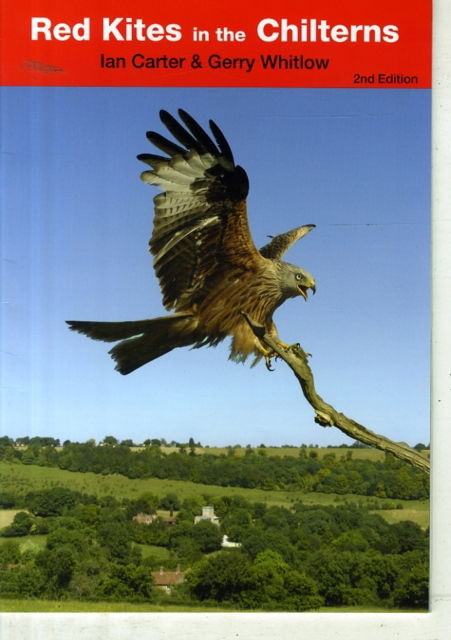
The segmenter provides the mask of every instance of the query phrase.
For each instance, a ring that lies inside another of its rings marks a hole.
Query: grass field
[[[20,510],[14,509],[5,509],[1,510],[0,508],[0,528],[2,528],[10,525],[13,521],[14,517]]]
[[[60,486],[100,497],[107,495],[113,495],[119,499],[126,498],[134,499],[145,492],[150,492],[160,497],[171,492],[177,494],[181,500],[188,497],[198,497],[207,504],[213,497],[241,495],[251,502],[262,502],[268,505],[292,506],[294,502],[301,501],[306,505],[339,505],[345,502],[365,506],[372,506],[377,504],[381,510],[387,502],[393,504],[394,500],[349,494],[341,495],[334,494],[304,493],[297,491],[283,491],[255,489],[247,489],[236,487],[221,487],[213,485],[206,485],[185,481],[150,479],[130,479],[120,475],[102,475],[89,472],[85,473],[64,471],[56,468],[0,462],[0,483],[3,492],[25,493],[32,491]],[[395,500],[404,506],[402,510],[377,511],[390,522],[409,519],[419,523],[423,527],[427,526],[429,513],[429,500],[411,501]],[[373,451],[364,449],[354,451]]]
[[[413,501],[406,509],[406,507],[401,510],[386,510],[374,511],[383,517],[387,522],[391,524],[406,520],[410,520],[415,522],[425,529],[429,526],[430,519],[429,504],[424,504],[424,501]]]
[[[164,564],[171,555],[170,551],[164,547],[153,545],[137,544],[136,542],[135,546],[141,550],[142,557],[145,558],[152,556],[160,563]]]
[[[15,612],[26,613],[30,612],[89,613],[151,613],[155,612],[174,613],[196,613],[200,612],[221,613],[243,612],[242,610],[226,609],[218,607],[191,607],[171,605],[158,605],[150,603],[104,602],[56,601],[11,599],[0,599],[0,612]],[[391,609],[379,607],[348,606],[331,608],[323,607],[315,611],[321,613],[411,613],[427,613],[427,610],[417,609]],[[244,613],[253,613],[248,610]]]
[[[19,612],[23,613],[32,612],[63,612],[67,613],[71,612],[82,613],[115,613],[126,612],[137,613],[160,612],[172,613],[179,612],[231,612],[231,609],[223,609],[219,607],[191,607],[172,605],[160,605],[148,603],[104,602],[62,601],[32,600],[18,599],[0,599],[0,612]]]

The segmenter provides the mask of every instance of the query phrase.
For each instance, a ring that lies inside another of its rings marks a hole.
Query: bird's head
[[[313,275],[306,270],[291,264],[283,262],[281,262],[281,281],[280,279],[281,288],[284,298],[291,298],[300,295],[306,300],[308,296],[308,290],[311,289],[314,295],[316,291],[316,285]]]

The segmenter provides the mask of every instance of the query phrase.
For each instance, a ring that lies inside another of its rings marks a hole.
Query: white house
[[[202,506],[202,515],[199,516],[195,516],[194,521],[195,524],[203,520],[209,521],[219,526],[219,521],[220,521],[219,517],[215,515],[213,506]]]
[[[242,546],[241,543],[237,542],[230,541],[227,535],[224,535],[222,540],[221,547],[224,548],[238,548]]]

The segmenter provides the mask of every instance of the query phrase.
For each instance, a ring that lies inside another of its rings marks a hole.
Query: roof
[[[173,585],[178,584],[184,581],[184,575],[186,574],[178,569],[175,571],[163,571],[161,568],[160,571],[152,572],[152,577],[153,575],[155,585],[158,586]]]

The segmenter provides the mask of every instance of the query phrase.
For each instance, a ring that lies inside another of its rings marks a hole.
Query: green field
[[[218,607],[190,607],[174,605],[166,605],[147,603],[107,602],[99,602],[60,600],[60,601],[13,599],[0,599],[0,612],[18,612],[23,613],[34,612],[38,613],[43,612],[67,613],[71,612],[80,613],[120,613],[124,612],[135,613],[163,612],[167,613],[196,612],[232,612],[232,609],[226,609]]]
[[[170,551],[165,547],[153,545],[149,545],[141,544],[134,543],[134,546],[140,549],[142,554],[142,558],[146,558],[150,556],[154,557],[157,561],[163,564],[171,557]]]
[[[0,483],[3,492],[20,493],[24,495],[28,492],[60,486],[100,497],[110,495],[120,498],[134,499],[147,491],[159,496],[172,492],[177,494],[181,500],[190,497],[199,497],[205,504],[214,497],[241,495],[251,502],[262,502],[268,505],[292,506],[296,501],[301,501],[306,505],[339,505],[345,502],[374,508],[375,504],[382,510],[387,503],[403,504],[403,510],[376,511],[390,522],[408,519],[415,521],[423,527],[428,526],[429,510],[429,500],[412,501],[387,499],[347,494],[343,495],[314,493],[305,493],[298,491],[251,489],[198,484],[186,481],[151,479],[130,479],[120,475],[106,475],[65,471],[56,468],[0,462]],[[373,451],[369,449],[355,450],[364,452]],[[333,451],[326,449],[318,449],[318,451]]]
[[[20,510],[14,509],[5,509],[1,510],[0,508],[0,528],[2,528],[10,525],[13,521],[14,517]]]
[[[382,516],[389,524],[397,523],[401,521],[410,520],[415,522],[425,530],[429,525],[430,520],[429,503],[428,501],[411,501],[401,510],[380,510],[373,512]]]
[[[155,612],[174,613],[207,613],[230,613],[234,612],[247,613],[252,613],[252,610],[240,610],[228,608],[212,607],[191,607],[172,605],[158,605],[150,603],[102,602],[62,601],[0,599],[0,612],[15,612],[26,613],[30,612],[89,613],[117,613],[121,612],[136,613],[151,613]],[[427,613],[427,610],[417,609],[391,609],[379,607],[363,606],[332,607],[321,607],[314,612],[323,613],[423,613]]]

